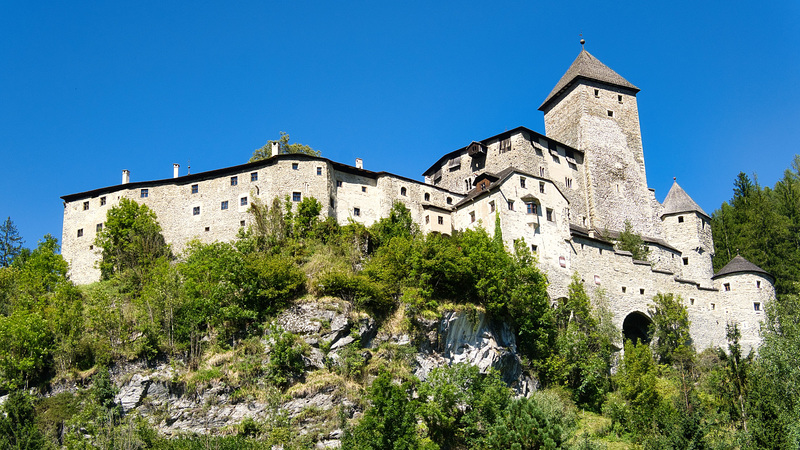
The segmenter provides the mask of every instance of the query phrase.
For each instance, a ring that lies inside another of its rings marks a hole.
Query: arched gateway
[[[631,340],[635,343],[639,342],[648,343],[651,341],[651,337],[650,328],[652,321],[646,314],[639,311],[634,311],[625,317],[622,328],[623,334],[625,340]]]

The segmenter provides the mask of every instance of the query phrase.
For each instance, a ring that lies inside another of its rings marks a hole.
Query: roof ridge
[[[686,212],[697,212],[710,219],[710,217],[680,186],[675,179],[662,205],[663,210],[660,217],[671,214]]]

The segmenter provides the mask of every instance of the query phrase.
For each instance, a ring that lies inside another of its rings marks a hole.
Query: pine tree
[[[0,225],[0,267],[9,267],[17,255],[19,255],[22,250],[22,245],[23,239],[19,234],[17,229],[10,217]]]

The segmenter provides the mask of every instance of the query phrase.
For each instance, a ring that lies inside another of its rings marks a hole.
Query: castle
[[[521,127],[470,144],[444,155],[424,172],[425,183],[389,173],[365,170],[360,159],[352,166],[304,154],[275,154],[266,160],[180,177],[176,164],[173,178],[131,183],[128,171],[123,171],[122,184],[64,196],[62,251],[76,284],[99,280],[99,251],[93,247],[96,234],[102,230],[107,211],[125,197],[145,204],[156,213],[167,242],[179,253],[192,238],[205,242],[233,240],[241,227],[247,227],[249,203],[256,197],[267,201],[288,195],[295,203],[311,195],[323,204],[322,216],[333,217],[342,225],[352,220],[368,226],[388,214],[394,201],[404,202],[423,232],[445,233],[484,225],[491,234],[496,215],[500,216],[505,244],[521,238],[532,248],[548,278],[551,299],[566,297],[572,274],[577,272],[591,293],[601,289],[617,325],[627,337],[643,337],[650,322],[647,311],[656,292],[680,294],[688,311],[694,343],[698,350],[725,345],[725,324],[738,322],[744,348],[757,347],[765,303],[774,297],[773,277],[738,255],[715,275],[712,266],[713,243],[709,217],[676,182],[661,204],[647,184],[636,96],[639,89],[583,49],[538,109],[544,113],[546,135]],[[648,261],[635,260],[629,252],[615,250],[613,239],[628,221],[650,249]]]

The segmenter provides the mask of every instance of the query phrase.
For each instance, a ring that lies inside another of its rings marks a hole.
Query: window
[[[317,167],[316,172],[317,175],[320,176],[322,175],[322,167]]]
[[[83,229],[78,229],[77,232],[77,237],[82,237],[83,235]]]
[[[221,210],[227,210],[228,208],[228,201],[222,201],[221,204]]]
[[[210,227],[205,227],[204,230],[205,232],[209,232],[210,231]]]
[[[544,182],[540,182],[539,185],[539,189],[540,193],[545,193],[545,184]]]
[[[192,194],[196,194],[199,192],[199,188],[198,184],[195,184],[191,185],[191,192]]]
[[[430,218],[427,214],[425,217],[425,223],[428,224],[429,224],[430,220]]]
[[[710,309],[713,310],[715,310],[715,303],[711,303],[710,305]]]
[[[340,180],[336,180],[336,187],[341,187],[343,186],[343,182]]]
[[[193,206],[193,215],[195,215],[195,216],[200,214],[200,208],[199,206],[195,206],[194,208]]]
[[[425,193],[424,196],[424,200],[426,201],[430,201],[430,195],[429,193]]]
[[[682,216],[678,216],[678,223],[683,223],[684,221],[684,217]]]
[[[449,205],[453,204],[452,203],[452,199],[451,197],[447,197],[446,202]]]
[[[100,206],[102,206],[106,205],[106,197],[104,196],[100,198]]]
[[[245,220],[241,220],[240,222],[240,226],[243,227],[245,226],[246,222]]]
[[[490,203],[489,201],[490,213],[494,213],[496,209],[494,200],[493,202],[492,200]]]
[[[594,96],[597,98],[599,98],[599,89],[594,89]]]
[[[755,311],[760,311],[761,309],[761,303],[759,302],[754,302],[753,305]]]
[[[695,299],[694,298],[690,298],[690,305],[694,305],[695,301]]]
[[[140,198],[148,198],[149,194],[149,193],[148,189],[141,189],[140,194]]]
[[[645,294],[645,290],[644,288],[640,288],[640,295],[644,295]]]
[[[760,289],[761,287],[761,282],[758,280],[756,280],[756,287]]]
[[[96,232],[99,233],[102,231],[103,227],[103,223],[98,223],[96,226]]]
[[[534,253],[536,253],[538,249],[538,248],[535,244],[531,244],[531,251]]]
[[[85,201],[84,203],[83,201],[83,210],[89,210],[89,201]]]
[[[621,95],[616,96],[618,97],[618,103],[622,103],[623,101],[623,96]]]
[[[230,178],[230,185],[233,186],[237,186],[238,184],[238,176],[234,176]]]
[[[626,287],[624,286],[621,287],[622,293],[626,293]]]
[[[560,164],[560,160],[558,155],[556,154],[551,154],[552,158],[554,162]]]
[[[545,169],[544,167],[540,167],[539,170],[540,176],[543,177],[545,176]]]
[[[730,291],[731,289],[730,283],[726,283],[722,286],[724,287],[724,291]]]
[[[360,217],[360,208],[356,207],[355,207],[353,211],[353,215],[356,217]]]
[[[407,191],[406,187],[401,187],[400,192],[401,196],[405,196],[407,195]]]
[[[475,212],[473,211],[469,213],[470,215],[470,222],[473,223],[474,223],[476,219]]]
[[[335,201],[333,197],[330,197],[329,202],[330,207],[333,208],[335,207]]]
[[[507,202],[508,210],[514,211],[514,201],[512,200],[508,200]]]
[[[553,210],[549,208],[546,211],[546,217],[548,221],[554,221],[554,219]]]
[[[295,170],[299,170],[299,163],[292,163],[292,169]]]
[[[537,204],[532,202],[526,202],[526,210],[527,214],[537,214],[538,212],[537,208]]]
[[[443,225],[444,221],[443,220],[443,216],[438,216],[438,223],[439,225]]]
[[[367,192],[367,188],[366,186],[362,186],[361,189],[361,191],[365,193]]]
[[[250,175],[250,181],[253,182],[258,181],[258,173],[256,172],[252,172]]]
[[[565,177],[565,184],[567,188],[571,188],[572,186],[572,179],[568,177]]]
[[[522,188],[526,188],[526,181],[525,177],[520,177],[520,187]]]
[[[248,197],[245,196],[245,197],[240,198],[240,206],[247,206],[248,204]]]
[[[608,110],[607,113],[608,117],[614,117],[614,112],[610,110]]]
[[[293,192],[292,195],[292,201],[295,202],[299,202],[302,200],[302,196],[300,192]]]
[[[500,141],[500,153],[504,153],[511,150],[511,142],[510,138],[508,138]]]
[[[683,257],[683,259],[682,257],[683,265],[688,265],[689,263],[689,258],[687,257]]]

